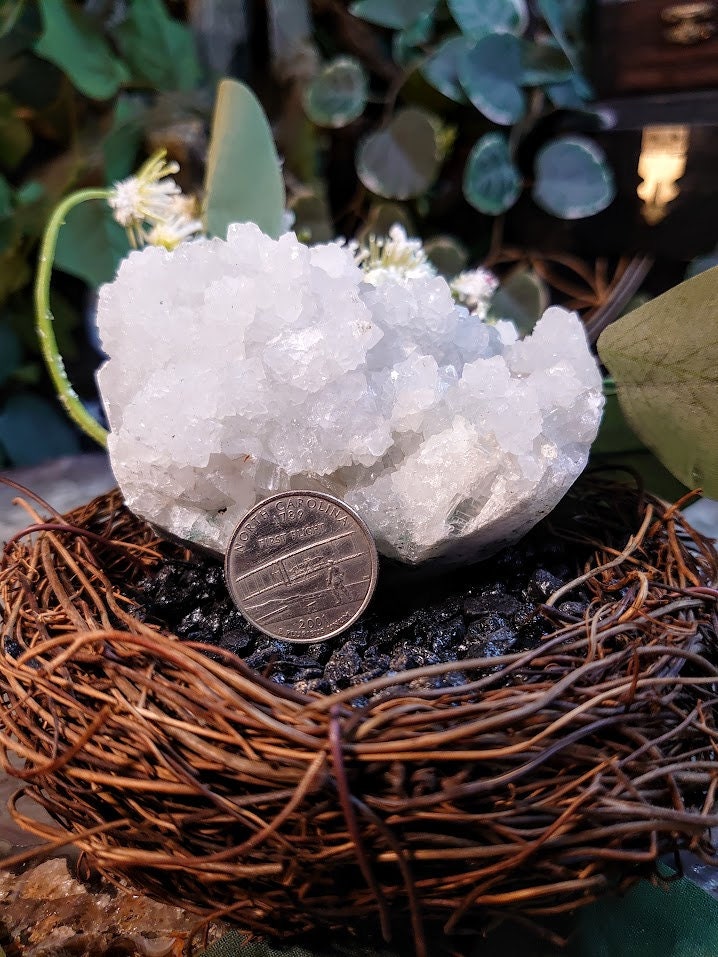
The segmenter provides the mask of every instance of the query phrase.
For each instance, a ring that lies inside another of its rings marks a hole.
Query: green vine
[[[68,379],[63,360],[59,351],[53,325],[54,319],[50,306],[50,282],[59,231],[68,213],[76,206],[85,201],[94,200],[108,201],[110,190],[97,188],[78,191],[69,195],[57,207],[48,221],[41,244],[35,283],[35,306],[36,326],[41,352],[58,396],[69,416],[85,433],[103,447],[107,445],[107,432],[83,405]]]

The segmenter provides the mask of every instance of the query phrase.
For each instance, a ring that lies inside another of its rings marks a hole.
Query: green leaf
[[[602,334],[597,345],[600,357],[615,380],[621,407],[632,429],[681,482],[691,488],[702,487],[707,497],[718,498],[718,271],[716,267],[682,283],[610,325]]]
[[[298,236],[307,236],[306,241],[314,244],[331,241],[334,237],[334,233],[330,208],[325,197],[322,192],[307,189],[295,194],[289,204],[289,209],[295,214],[294,230]]]
[[[584,0],[538,0],[538,8],[552,33],[576,71],[580,73],[580,63],[575,41],[580,39],[581,20],[586,6]]]
[[[583,108],[586,103],[594,98],[594,91],[584,77],[573,72],[568,79],[562,82],[546,85],[546,92],[551,102],[556,108],[575,109]]]
[[[550,294],[545,282],[531,269],[520,269],[515,271],[498,287],[491,301],[490,318],[509,320],[513,322],[522,336],[529,334],[550,304]]]
[[[465,103],[466,99],[459,77],[459,65],[469,46],[469,42],[462,36],[457,35],[448,38],[442,42],[421,67],[421,72],[425,79],[437,90],[448,98],[456,102]]]
[[[11,327],[0,319],[0,386],[14,373],[21,364],[23,353],[21,342]]]
[[[357,233],[356,238],[361,243],[366,244],[371,236],[387,237],[392,226],[396,224],[403,226],[408,236],[413,236],[417,235],[416,227],[407,208],[397,203],[389,202],[380,202],[372,205],[367,215],[364,226]]]
[[[529,17],[525,0],[448,0],[449,9],[455,21],[467,38],[478,40],[492,33],[508,33],[516,35],[522,35],[528,25]]]
[[[438,173],[441,161],[437,123],[434,117],[419,108],[410,107],[396,113],[389,125],[367,136],[360,143],[357,151],[356,166],[359,179],[371,192],[386,198],[403,200],[417,196],[426,191],[434,182]]]
[[[76,433],[59,410],[59,406],[33,394],[11,395],[0,413],[0,443],[15,466],[30,466],[59,456],[75,454],[80,451],[79,440]]]
[[[414,24],[423,17],[434,12],[438,0],[358,0],[350,6],[350,14],[380,26],[396,29],[404,29]]]
[[[479,40],[464,53],[459,66],[459,77],[465,93],[480,112],[493,122],[502,125],[514,125],[525,113],[525,98],[520,86],[522,79],[521,48],[520,40],[511,34],[491,34]]]
[[[524,40],[522,46],[522,84],[529,86],[537,86],[562,83],[570,79],[573,75],[573,69],[570,62],[562,50],[550,44]]]
[[[124,230],[115,222],[107,205],[99,200],[80,204],[72,209],[59,232],[55,262],[56,268],[82,279],[94,287],[114,279],[119,263],[129,250],[129,244]]]
[[[105,162],[105,180],[109,185],[128,176],[135,170],[137,155],[143,139],[143,120],[145,112],[145,105],[138,100],[120,95],[115,105],[112,125],[102,144],[102,148]]]
[[[468,251],[465,246],[453,237],[441,235],[430,238],[424,245],[424,249],[429,259],[441,275],[448,279],[453,278],[466,267],[469,256]]]
[[[362,115],[366,105],[368,94],[368,76],[361,63],[352,57],[342,56],[336,58],[324,66],[317,76],[313,78],[304,90],[303,104],[306,115],[318,126],[334,128],[344,127]]]
[[[539,206],[554,216],[571,220],[594,215],[609,206],[615,195],[614,179],[603,152],[595,143],[583,137],[559,137],[550,142],[538,152],[535,163],[535,182],[532,194],[535,201]]]
[[[272,133],[263,110],[255,96],[245,85],[233,80],[224,80],[220,83],[214,114],[205,178],[205,215],[207,230],[210,235],[225,237],[228,225],[234,222],[254,222],[268,235],[276,237],[281,233],[285,199],[284,183]]]
[[[426,14],[413,24],[402,30],[395,33],[392,39],[392,55],[395,62],[400,66],[406,68],[424,59],[425,54],[418,48],[428,42],[433,31],[434,21],[432,14]]]
[[[194,89],[200,83],[201,73],[193,36],[189,28],[169,16],[162,0],[132,0],[128,16],[114,29],[114,35],[135,81],[161,91]]]
[[[517,200],[522,188],[521,177],[510,156],[507,137],[502,133],[495,132],[484,135],[474,146],[468,158],[463,177],[463,192],[468,202],[481,212],[491,215],[498,215],[511,207]]]
[[[72,83],[80,92],[93,99],[104,100],[113,96],[122,84],[129,80],[129,74],[123,63],[113,55],[108,44],[99,30],[87,15],[59,0],[39,0],[45,30],[34,48],[38,55],[54,64],[66,73]]]
[[[17,115],[17,105],[9,94],[2,92],[0,96],[0,166],[7,170],[14,170],[28,153],[32,145],[32,134],[26,122]]]

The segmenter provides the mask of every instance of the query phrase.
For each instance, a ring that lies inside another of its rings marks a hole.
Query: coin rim
[[[259,631],[277,640],[300,644],[312,644],[329,640],[345,631],[363,614],[372,598],[376,587],[378,575],[378,554],[374,538],[365,521],[352,507],[337,497],[327,493],[300,489],[284,492],[276,493],[255,504],[238,523],[230,538],[224,561],[225,582],[233,602],[247,622]],[[246,521],[256,512],[275,501],[294,496],[299,496],[319,498],[339,506],[350,514],[364,533],[370,548],[371,572],[369,586],[364,600],[356,612],[349,620],[333,631],[320,637],[306,639],[288,638],[262,627],[246,614],[236,598],[230,583],[230,574],[229,563],[236,537]]]

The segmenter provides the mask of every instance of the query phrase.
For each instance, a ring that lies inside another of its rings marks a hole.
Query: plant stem
[[[54,319],[50,306],[50,283],[59,230],[70,210],[84,201],[97,199],[108,200],[110,189],[83,189],[71,194],[56,207],[46,227],[40,249],[35,285],[36,328],[42,354],[58,396],[69,416],[83,431],[103,447],[107,445],[107,432],[87,411],[69,382],[62,357],[59,352],[53,325]]]

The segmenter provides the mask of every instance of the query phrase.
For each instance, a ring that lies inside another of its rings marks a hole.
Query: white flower
[[[177,197],[181,195],[181,190],[174,180],[169,177],[180,169],[177,163],[165,161],[166,151],[162,149],[149,158],[136,174],[115,184],[108,199],[115,220],[125,228],[133,246],[141,246],[145,240],[144,225],[152,226],[168,221],[176,212],[174,206]]]
[[[176,214],[169,219],[158,222],[144,235],[144,239],[147,244],[155,246],[161,246],[171,251],[184,240],[203,230],[203,225],[201,221],[182,214]]]
[[[389,279],[393,279],[403,282],[414,279],[432,277],[436,274],[436,269],[429,261],[420,239],[409,239],[404,228],[396,223],[389,231],[388,238],[370,236],[368,247],[355,251],[356,260],[363,267],[365,281],[377,286]]]
[[[489,270],[480,267],[474,270],[462,272],[451,280],[450,285],[456,299],[470,309],[477,317],[482,319],[486,318],[490,301],[499,284],[497,277]]]

